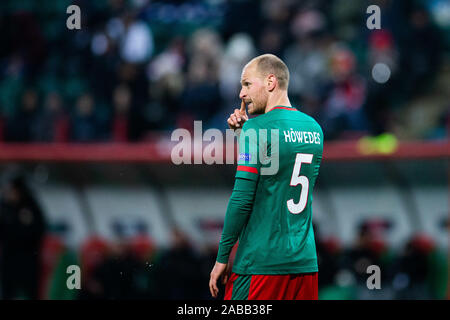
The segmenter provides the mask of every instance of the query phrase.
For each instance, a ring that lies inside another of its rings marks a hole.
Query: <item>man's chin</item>
[[[250,102],[250,103],[247,104],[247,112],[250,116],[251,115],[255,114],[255,109],[254,104]]]
[[[248,114],[251,115],[257,115],[262,114],[265,112],[262,110],[258,110],[254,108],[250,109],[248,109]]]

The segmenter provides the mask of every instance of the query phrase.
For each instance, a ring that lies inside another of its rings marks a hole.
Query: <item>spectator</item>
[[[190,63],[187,80],[187,85],[182,96],[181,108],[184,115],[188,120],[184,126],[190,129],[193,125],[193,120],[199,120],[208,121],[221,105],[222,99],[216,75],[211,72],[216,66],[213,65],[204,60],[199,56],[195,56]]]
[[[95,273],[98,268],[105,260],[108,253],[108,243],[102,238],[94,235],[86,240],[80,249],[81,263],[81,269],[83,270],[82,287],[80,294],[80,299],[84,300],[91,299],[98,299],[104,297],[105,293],[97,278]]]
[[[364,80],[360,75],[356,73],[356,60],[354,55],[349,49],[337,44],[331,51],[331,55],[330,59],[332,75],[329,92],[325,105],[325,131],[324,135],[340,138],[345,131],[366,131],[366,120],[363,107],[366,97],[366,85]]]
[[[290,87],[290,91],[293,96],[294,100],[299,101],[301,97],[310,94],[314,95],[321,94],[321,89],[327,79],[327,47],[318,35],[320,30],[324,27],[324,17],[318,11],[309,11],[305,12],[300,12],[295,15],[291,23],[291,32],[294,37],[294,43],[285,49],[285,59],[291,73]]]
[[[124,85],[120,85],[113,91],[113,105],[115,114],[113,126],[113,140],[119,142],[124,142],[128,140],[129,132],[129,113],[131,105],[131,93],[128,87]]]
[[[97,266],[93,276],[99,286],[100,296],[101,299],[125,299],[136,298],[133,289],[133,274],[136,267],[136,261],[127,249],[126,244],[123,240],[119,240],[110,244],[107,256],[100,265]]]
[[[40,270],[41,243],[46,230],[44,215],[34,197],[23,176],[17,176],[10,180],[2,190],[2,196],[0,206],[0,237],[1,259],[0,268],[1,282],[1,295],[3,299],[38,299],[38,286]]]
[[[186,63],[186,59],[185,44],[183,38],[176,37],[169,45],[166,49],[153,59],[147,68],[147,78],[150,80],[149,89],[150,100],[146,107],[145,113],[147,122],[149,123],[149,129],[162,129],[174,127],[176,116],[180,108],[180,98],[185,85],[185,77],[184,70]]]
[[[123,21],[125,32],[124,36],[121,42],[121,46],[120,50],[122,58],[127,62],[134,63],[144,63],[150,58],[153,52],[153,37],[150,29],[145,22],[136,19],[134,15],[130,12],[126,12],[124,15]]]
[[[180,229],[174,229],[172,233],[173,241],[172,247],[162,254],[158,268],[159,280],[159,298],[164,299],[185,299],[187,296],[190,299],[200,299],[202,295],[204,283],[201,282],[202,276],[198,269],[200,264],[199,257],[190,244],[186,235]],[[184,267],[180,268],[181,264]]]
[[[65,114],[60,95],[56,92],[51,92],[47,94],[44,103],[44,110],[37,116],[36,123],[36,135],[34,138],[35,141],[46,142],[66,142],[68,138],[68,120]]]
[[[402,253],[399,261],[394,283],[397,289],[397,298],[402,299],[432,299],[431,288],[429,281],[432,271],[429,258],[435,246],[434,242],[427,236],[418,234],[411,238],[406,245]]]
[[[406,77],[406,90],[408,98],[424,91],[431,79],[436,73],[441,57],[441,43],[439,34],[431,23],[429,15],[425,9],[420,7],[414,9],[409,17],[410,21],[410,32],[402,52],[404,59],[404,70],[408,70],[408,77]]]
[[[159,299],[159,293],[157,285],[158,283],[157,279],[158,275],[155,269],[155,265],[160,264],[160,255],[151,239],[143,235],[139,235],[132,238],[129,242],[129,249],[136,262],[136,267],[133,271],[133,290],[134,298],[141,299]]]
[[[74,114],[72,117],[71,126],[71,140],[77,142],[92,142],[96,140],[100,137],[99,126],[100,128],[100,122],[95,112],[95,103],[93,98],[91,94],[85,93],[77,99]]]
[[[25,91],[22,97],[21,101],[21,105],[20,109],[16,111],[12,118],[8,123],[7,128],[7,135],[6,140],[12,142],[32,142],[36,138],[37,134],[37,122],[39,114],[38,107],[38,94],[35,89],[30,88]]]
[[[342,256],[342,251],[338,239],[330,237],[325,239],[321,237],[317,237],[316,242],[316,247],[318,259],[319,269],[320,267],[321,276],[319,279],[319,288],[321,288],[333,285],[336,275],[340,269],[341,260]]]
[[[226,46],[220,66],[219,81],[220,79],[221,94],[223,95],[227,102],[236,101],[236,94],[240,89],[240,78],[242,69],[247,62],[257,53],[253,41],[253,39],[244,33],[237,33],[231,37]]]
[[[342,267],[351,271],[355,278],[360,289],[358,298],[362,299],[374,298],[389,299],[393,298],[389,285],[392,279],[392,274],[384,272],[381,281],[381,287],[385,289],[378,294],[382,295],[378,297],[376,292],[368,293],[366,284],[367,278],[367,267],[371,265],[376,265],[382,270],[392,270],[391,266],[395,263],[391,259],[391,253],[383,236],[390,225],[388,221],[380,220],[368,220],[360,223],[358,236],[353,247],[346,250],[343,261]]]

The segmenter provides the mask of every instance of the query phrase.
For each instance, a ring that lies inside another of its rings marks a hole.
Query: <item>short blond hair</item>
[[[275,55],[271,54],[263,54],[251,60],[249,64],[255,63],[256,69],[261,75],[265,77],[270,74],[274,74],[278,81],[280,89],[287,90],[289,82],[289,77],[290,77],[288,68],[284,62],[280,58]]]

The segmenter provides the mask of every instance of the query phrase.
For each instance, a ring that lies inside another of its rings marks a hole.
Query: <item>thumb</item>
[[[246,114],[246,107],[243,99],[241,100],[241,104],[240,113],[242,114]]]
[[[222,279],[222,284],[226,285],[225,284],[227,283],[228,279],[228,274],[225,274]]]

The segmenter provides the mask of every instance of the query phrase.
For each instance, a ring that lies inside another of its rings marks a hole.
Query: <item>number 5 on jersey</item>
[[[301,184],[301,189],[300,198],[298,203],[294,203],[294,199],[287,200],[287,206],[289,211],[293,214],[298,214],[302,212],[305,208],[307,204],[309,188],[309,179],[305,176],[300,176],[301,166],[302,163],[312,164],[313,155],[311,154],[297,153],[294,167],[290,183],[290,186],[294,187]]]

